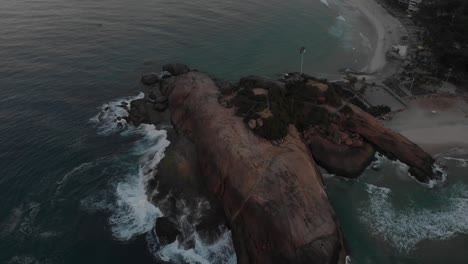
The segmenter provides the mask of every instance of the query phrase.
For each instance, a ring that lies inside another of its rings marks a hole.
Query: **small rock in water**
[[[155,104],[154,105],[154,109],[160,112],[162,112],[166,110],[168,106],[167,104],[163,103],[157,103]]]
[[[154,101],[157,103],[167,103],[168,99],[166,96],[157,96],[157,97]]]
[[[170,74],[175,76],[183,74],[190,72],[190,68],[186,65],[178,63],[175,63],[171,64],[167,64],[163,66],[163,71],[169,72]]]
[[[156,96],[154,93],[155,92],[151,92],[148,96],[150,99],[154,101],[154,99],[155,101],[157,97]]]
[[[182,233],[177,229],[177,225],[173,222],[167,217],[161,217],[156,220],[156,228],[155,226],[156,233],[161,244],[169,244],[173,242],[178,238],[176,237]]]
[[[159,81],[159,77],[157,73],[152,72],[150,73],[144,74],[141,78],[141,82],[146,85],[152,85],[158,82]]]
[[[163,72],[159,73],[158,77],[163,80],[172,77],[171,73],[167,71],[161,71]]]

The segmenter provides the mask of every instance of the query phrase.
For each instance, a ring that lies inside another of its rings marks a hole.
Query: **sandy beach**
[[[404,99],[408,107],[405,111],[396,114],[392,120],[385,122],[387,126],[407,137],[430,153],[435,154],[446,151],[455,147],[468,148],[468,104],[466,98],[444,95],[433,95],[427,96],[408,98]],[[400,43],[402,37],[409,35],[406,29],[397,18],[393,17],[390,13],[375,0],[347,0],[347,3],[352,6],[367,18],[375,29],[377,41],[372,54],[367,70],[370,75],[368,79],[382,80],[394,74],[401,64],[401,61],[395,61],[387,62],[386,53],[392,46]]]
[[[468,148],[468,99],[464,97],[440,94],[438,95],[419,96],[406,99],[408,105],[408,109],[402,112],[395,114],[392,120],[386,121],[387,126],[400,133],[419,145],[431,154],[435,154],[448,151],[453,148]]]
[[[407,32],[399,20],[394,17],[378,3],[374,0],[346,0],[349,4],[358,10],[368,19],[375,29],[377,40],[375,48],[374,46],[374,51],[368,66],[367,71],[370,74],[377,74],[381,75],[386,73],[385,67],[387,64],[386,53],[393,45],[398,44],[402,36],[407,36]],[[394,73],[391,71],[390,75]]]

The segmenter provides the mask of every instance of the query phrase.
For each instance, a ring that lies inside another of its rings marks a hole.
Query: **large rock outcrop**
[[[387,128],[380,122],[371,115],[359,108],[349,103],[342,111],[346,117],[342,119],[341,126],[348,130],[359,134],[375,146],[388,157],[397,159],[406,164],[410,167],[409,171],[419,182],[428,182],[433,179],[437,179],[440,175],[438,175],[433,171],[433,167],[435,160],[427,153],[418,146],[410,141],[402,135]]]
[[[273,81],[263,77],[250,76],[242,79],[239,83],[238,91],[234,101],[243,114],[249,118],[261,116],[261,112],[255,110],[261,101],[255,95],[256,86],[267,90],[268,110],[274,109],[273,120],[281,120],[267,130],[282,132],[281,127],[289,123],[295,124],[299,128],[303,138],[309,147],[315,160],[328,171],[339,175],[353,178],[359,176],[370,163],[374,155],[374,149],[393,159],[398,159],[409,166],[409,171],[418,181],[426,183],[432,180],[440,178],[437,172],[433,172],[434,159],[426,152],[403,136],[387,128],[373,116],[346,100],[351,99],[356,102],[356,95],[346,96],[342,90],[325,81],[301,74],[291,73],[281,82]],[[251,129],[261,136],[269,134],[255,127]],[[274,95],[270,94],[276,90],[284,90]],[[250,96],[248,90],[252,90]]]
[[[168,98],[172,121],[178,132],[190,138],[195,144],[200,167],[208,189],[222,203],[227,221],[233,232],[238,263],[345,263],[346,252],[338,223],[323,188],[321,176],[309,151],[295,127],[290,126],[288,134],[279,146],[257,136],[249,130],[241,118],[234,115],[234,110],[223,107],[218,102],[219,92],[217,86],[207,75],[197,72],[190,72],[174,77],[170,81],[163,83],[161,89]]]

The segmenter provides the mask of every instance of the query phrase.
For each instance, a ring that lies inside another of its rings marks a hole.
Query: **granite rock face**
[[[302,125],[300,132],[293,123],[286,126],[287,134],[283,139],[269,141],[253,132],[264,127],[264,123],[272,114],[244,120],[236,114],[236,107],[228,106],[236,91],[236,87],[212,79],[206,74],[194,71],[182,64],[168,64],[163,68],[173,76],[160,79],[157,86],[159,90],[149,97],[131,102],[127,119],[135,125],[142,123],[158,124],[164,113],[170,113],[170,119],[180,137],[188,140],[192,151],[190,155],[197,164],[186,166],[178,163],[173,169],[190,176],[196,168],[205,188],[214,196],[223,209],[227,224],[232,231],[238,263],[311,263],[326,264],[345,263],[348,254],[340,227],[323,187],[322,177],[315,162],[332,173],[353,178],[359,176],[370,163],[376,150],[392,158],[397,159],[409,165],[411,173],[421,182],[427,182],[438,177],[433,171],[434,159],[420,148],[401,135],[385,127],[371,115],[336,95],[330,96],[329,84],[305,75],[291,74],[293,83],[304,83],[306,89],[319,89],[310,102],[306,102],[298,111],[306,117],[315,112],[313,123]],[[287,95],[291,83],[272,80],[264,77],[250,76],[240,80],[238,86],[252,90],[254,96],[268,96],[273,89]],[[172,241],[177,232],[165,233],[168,241]],[[168,231],[171,224],[167,221]]]
[[[359,108],[349,103],[346,115],[345,113],[346,118],[340,123],[344,128],[348,130],[359,134],[369,142],[378,148],[382,153],[391,158],[397,159],[406,164],[410,167],[409,171],[419,182],[428,182],[434,179],[438,179],[440,176],[433,171],[433,167],[435,160],[427,153],[418,146],[410,141],[405,137],[400,134],[389,129],[384,126],[376,119],[371,115],[365,112]]]
[[[295,127],[290,126],[288,135],[280,145],[275,145],[253,134],[239,117],[234,116],[233,109],[223,108],[218,102],[219,91],[216,85],[207,75],[197,72],[190,72],[174,77],[173,81],[166,83],[171,87],[161,87],[168,99],[172,122],[179,133],[189,137],[195,144],[200,167],[208,190],[222,203],[227,221],[233,233],[238,263],[344,263],[346,252],[340,228],[323,188],[321,176],[309,151]]]

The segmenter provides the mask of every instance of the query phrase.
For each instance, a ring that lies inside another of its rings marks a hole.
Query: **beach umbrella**
[[[299,51],[301,55],[301,70],[300,72],[302,75],[303,71],[303,65],[304,55],[306,52],[306,47],[302,46],[304,47],[301,47]]]

